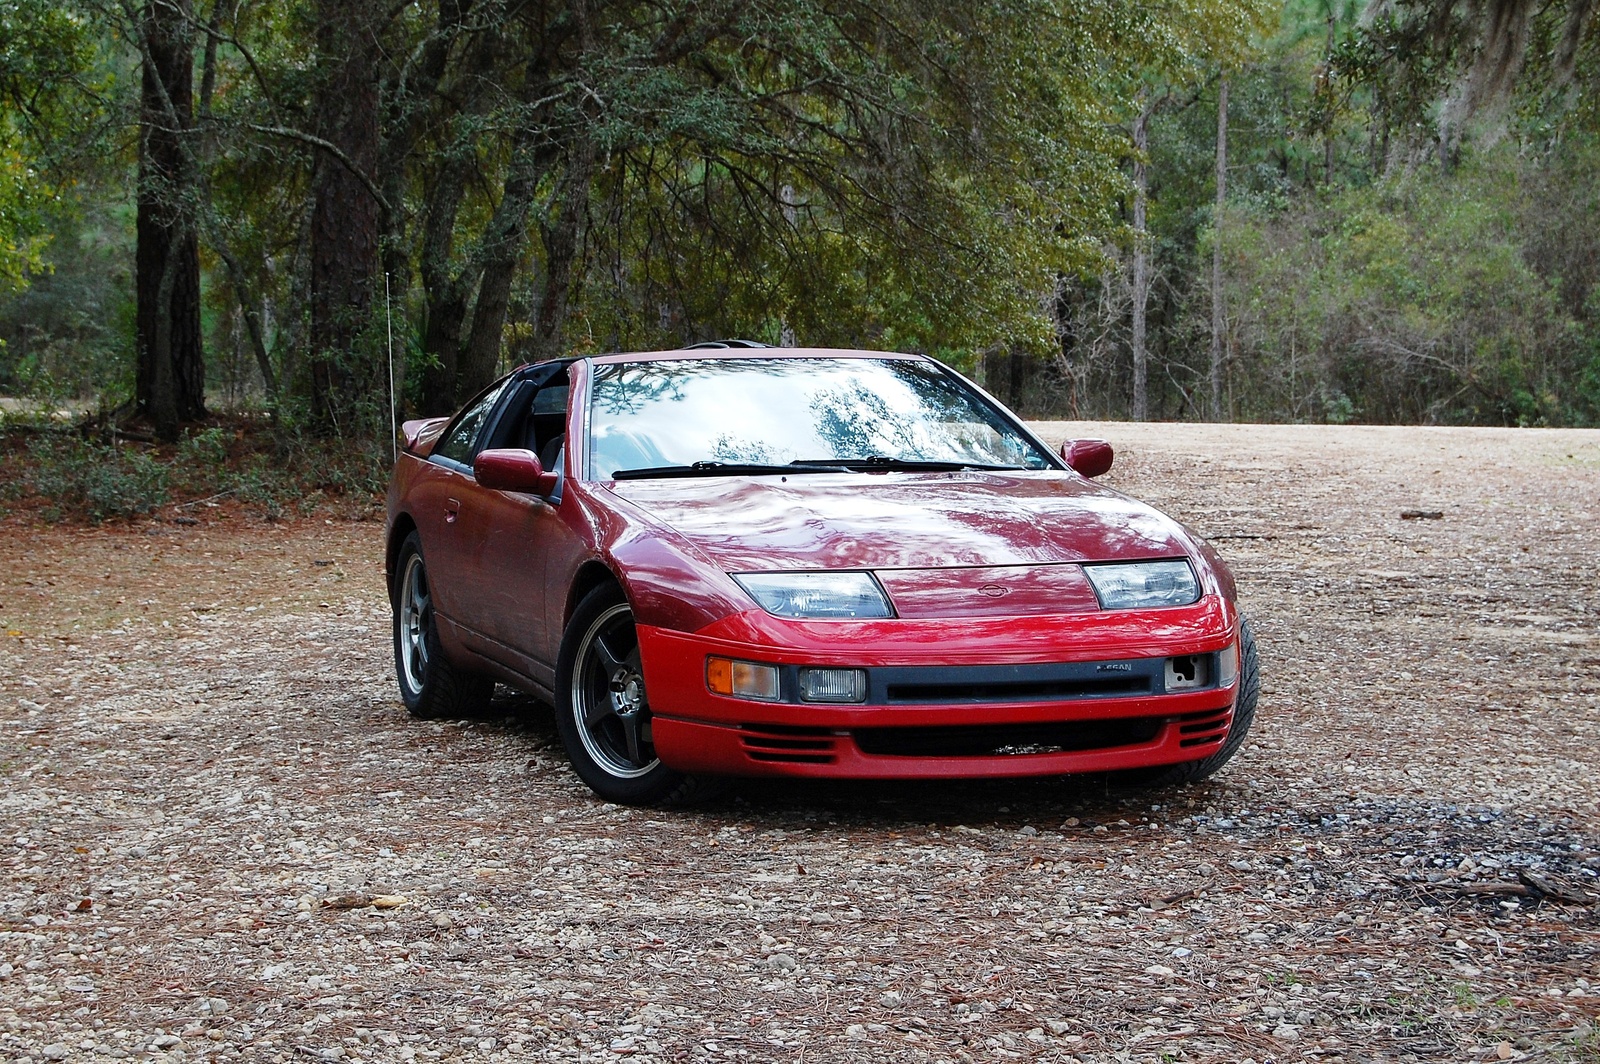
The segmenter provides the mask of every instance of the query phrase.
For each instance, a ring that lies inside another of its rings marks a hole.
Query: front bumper
[[[638,632],[651,709],[654,747],[664,763],[680,771],[721,775],[856,778],[996,777],[1069,774],[1166,765],[1207,758],[1223,745],[1232,722],[1237,683],[1167,693],[1160,681],[1122,686],[1081,682],[1099,666],[1222,652],[1237,639],[1237,619],[1230,604],[1210,596],[1194,606],[1173,609],[980,620],[821,622],[786,621],[753,611],[692,634],[641,625]],[[705,684],[705,659],[711,654],[771,664],[865,668],[873,694],[868,704],[761,702],[712,694]]]

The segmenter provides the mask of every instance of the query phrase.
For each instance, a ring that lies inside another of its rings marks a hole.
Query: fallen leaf
[[[371,904],[374,908],[383,909],[398,908],[409,904],[408,899],[400,895],[380,895],[371,897]]]

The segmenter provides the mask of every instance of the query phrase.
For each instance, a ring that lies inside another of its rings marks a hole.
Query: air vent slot
[[[1219,742],[1224,738],[1231,722],[1231,710],[1226,709],[1184,715],[1179,717],[1180,747],[1189,747]]]
[[[838,738],[828,729],[747,724],[740,727],[740,740],[747,756],[756,761],[772,763],[829,764],[836,760]]]

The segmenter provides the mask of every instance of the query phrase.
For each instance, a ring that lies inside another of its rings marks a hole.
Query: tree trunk
[[[311,227],[311,393],[314,423],[320,431],[344,432],[352,429],[363,396],[382,395],[383,372],[378,350],[370,335],[373,294],[379,267],[379,206],[361,175],[372,175],[379,153],[378,90],[378,31],[382,14],[374,0],[318,0],[317,45],[329,74],[317,97],[317,133],[344,152],[345,160],[327,152],[319,153],[314,170]]]
[[[469,336],[461,355],[457,381],[457,395],[463,398],[481,389],[493,380],[501,351],[501,343],[511,287],[526,245],[527,215],[537,191],[539,175],[547,155],[524,143],[515,148],[505,182],[502,197],[485,231],[481,248],[482,272]]]
[[[226,243],[215,239],[210,242],[227,268],[230,279],[269,403],[276,409],[279,398],[279,386],[266,345],[264,328],[260,318],[258,304],[242,264]]]
[[[149,348],[151,356],[150,403],[148,412],[158,438],[170,442],[179,438],[180,415],[177,400],[177,389],[174,377],[175,368],[171,356],[175,323],[171,315],[157,315]],[[156,298],[159,306],[170,306],[181,265],[180,256],[168,255],[161,275],[156,282]]]
[[[1228,85],[1225,73],[1219,83],[1215,178],[1216,184],[1211,282],[1212,318],[1209,371],[1210,407],[1210,421],[1222,421],[1222,382],[1224,315],[1222,276],[1222,249],[1224,214],[1226,198]]]
[[[545,293],[539,309],[535,358],[557,357],[561,352],[563,330],[571,297],[573,268],[587,210],[594,165],[595,152],[593,143],[586,138],[573,148],[573,156],[554,206],[555,221],[541,226],[547,261]]]
[[[464,24],[476,0],[438,0],[436,25],[415,62],[401,65],[401,74],[385,83],[382,95],[385,106],[376,177],[390,208],[381,212],[382,266],[392,286],[392,297],[404,318],[413,277],[406,230],[408,217],[402,206],[406,200],[417,141],[430,119],[437,120],[438,112],[434,102],[454,48],[464,32]],[[461,67],[475,73],[492,65],[493,58],[482,44],[462,58]],[[448,402],[451,391],[439,392],[436,379],[423,385],[426,396]],[[404,360],[396,369],[400,379],[404,378]],[[428,256],[428,237],[424,237],[423,257]],[[481,110],[483,103],[475,101],[471,111]],[[449,217],[452,231],[455,218],[453,206]],[[449,176],[448,169],[441,169],[441,176]],[[453,389],[453,354],[450,385]],[[434,319],[430,306],[427,320]],[[459,332],[459,315],[454,326]]]
[[[136,407],[153,420],[160,438],[177,439],[179,423],[205,417],[203,343],[200,320],[200,273],[198,247],[193,224],[193,172],[183,140],[193,128],[192,36],[187,0],[146,0],[141,28],[147,53],[142,64],[140,154],[136,231]]]
[[[1025,351],[1015,348],[987,350],[982,356],[982,386],[993,396],[1013,411],[1019,412],[1032,383],[1036,366],[1033,359]]]
[[[467,310],[468,294],[476,278],[465,271],[459,276],[453,274],[451,260],[456,222],[472,160],[468,158],[446,158],[434,184],[424,216],[419,271],[424,294],[426,315],[421,346],[432,359],[423,371],[422,414],[430,416],[447,413],[455,409],[457,396],[456,383],[460,353],[461,333]]]
[[[1136,421],[1148,420],[1146,328],[1146,313],[1148,297],[1148,235],[1146,231],[1146,212],[1148,188],[1146,157],[1148,146],[1148,123],[1152,107],[1146,104],[1133,124],[1133,141],[1136,152],[1133,168],[1134,187],[1133,216],[1134,237],[1132,271],[1132,308],[1131,339],[1133,366],[1132,418]]]

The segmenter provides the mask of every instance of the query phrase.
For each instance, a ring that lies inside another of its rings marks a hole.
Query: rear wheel
[[[431,586],[416,531],[411,532],[402,545],[397,565],[394,616],[394,647],[397,678],[402,700],[410,714],[421,719],[471,716],[487,708],[493,693],[493,679],[461,669],[449,662],[440,647]]]
[[[1248,621],[1240,619],[1240,656],[1239,683],[1232,723],[1222,747],[1206,759],[1151,769],[1133,770],[1125,775],[1128,782],[1157,787],[1192,783],[1206,779],[1221,769],[1235,756],[1247,737],[1255,716],[1260,684],[1258,659],[1255,641]]]
[[[576,773],[595,793],[612,802],[641,805],[680,803],[704,791],[703,780],[674,771],[659,760],[653,747],[651,715],[631,608],[618,586],[607,584],[589,593],[577,607],[564,635],[557,668],[557,728]]]

